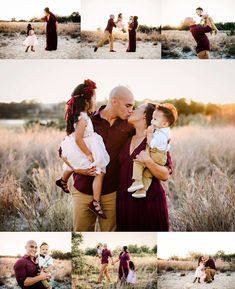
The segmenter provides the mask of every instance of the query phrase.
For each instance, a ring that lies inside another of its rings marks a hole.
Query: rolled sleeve
[[[24,260],[21,259],[17,261],[14,266],[14,270],[17,282],[22,289],[24,286],[24,282],[27,277],[26,271],[25,264]]]
[[[208,33],[212,31],[212,28],[211,27],[207,25],[208,26],[202,26],[200,27],[200,31],[203,33]]]

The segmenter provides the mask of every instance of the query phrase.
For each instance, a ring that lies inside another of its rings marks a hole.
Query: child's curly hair
[[[164,115],[168,122],[170,127],[174,125],[174,124],[178,118],[178,113],[176,108],[173,104],[169,103],[165,103],[161,104],[156,104],[156,109],[163,112]]]
[[[65,115],[66,123],[66,131],[67,135],[68,135],[75,131],[74,124],[77,122],[81,112],[83,112],[88,111],[91,107],[92,105],[91,100],[94,94],[96,88],[96,83],[88,79],[83,82],[85,83],[80,84],[76,87],[72,93],[71,98],[67,103],[67,107]]]

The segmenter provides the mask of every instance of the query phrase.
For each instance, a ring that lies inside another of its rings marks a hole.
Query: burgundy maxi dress
[[[128,262],[130,259],[129,253],[127,252],[122,252],[121,254],[120,252],[119,258],[120,262],[119,264],[118,275],[120,280],[121,280],[123,276],[126,279],[128,275],[129,271]]]
[[[57,36],[56,25],[57,19],[54,15],[50,15],[49,17],[46,16],[42,19],[47,22],[46,29],[46,50],[50,51],[55,50],[57,50],[58,37]]]
[[[136,52],[136,30],[138,26],[138,22],[136,23],[131,24],[132,29],[130,30],[128,30],[128,34],[129,38],[128,47],[126,51],[129,52]]]
[[[119,187],[117,195],[117,231],[169,231],[168,210],[166,196],[165,192],[160,182],[157,178],[153,177],[151,185],[148,190],[146,198],[139,198],[139,199],[132,197],[132,193],[127,192],[128,187],[132,184],[133,161],[140,152],[146,148],[146,139],[144,139],[140,145],[130,154],[130,147],[131,139],[129,139],[123,148],[119,156],[120,164]],[[167,155],[167,166],[171,174],[172,170],[172,162],[169,152]]]

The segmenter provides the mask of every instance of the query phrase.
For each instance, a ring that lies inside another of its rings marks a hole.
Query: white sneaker
[[[144,188],[144,187],[143,183],[139,182],[134,182],[128,189],[127,191],[130,192],[134,192],[140,189]]]
[[[138,198],[145,198],[146,196],[146,191],[142,190],[137,190],[136,192],[132,194],[133,197]]]

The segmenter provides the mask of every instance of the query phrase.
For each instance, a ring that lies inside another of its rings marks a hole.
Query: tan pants
[[[72,192],[73,212],[73,231],[94,231],[95,224],[97,218],[95,214],[88,209],[88,204],[93,200],[93,196],[82,193],[76,190]],[[103,210],[107,217],[107,219],[99,218],[99,223],[101,231],[116,231],[116,192],[114,192],[109,194],[102,196],[100,202]]]
[[[97,44],[97,47],[101,47],[103,46],[105,41],[109,40],[109,44],[110,50],[113,50],[113,35],[107,31],[105,29],[103,37]]]
[[[211,269],[205,269],[205,272],[206,276],[204,281],[207,282],[208,281],[212,281],[213,277],[214,278],[216,271],[217,270]]]
[[[51,288],[51,286],[47,280],[43,280],[41,281],[44,287],[47,288]]]
[[[147,191],[151,184],[152,180],[152,175],[148,168],[145,167],[145,165],[137,160],[134,160],[133,168],[133,172],[132,179],[137,180],[142,180],[144,186],[144,190]],[[167,155],[166,151],[162,151],[155,148],[151,149],[151,147],[149,150],[151,159],[156,163],[163,166],[166,164],[167,159]]]
[[[202,51],[197,54],[197,55],[199,59],[209,59],[209,51],[205,50]]]
[[[98,279],[99,284],[101,282],[104,275],[105,275],[107,279],[110,283],[110,280],[111,282],[108,270],[108,264],[102,264],[101,267],[100,273]]]

